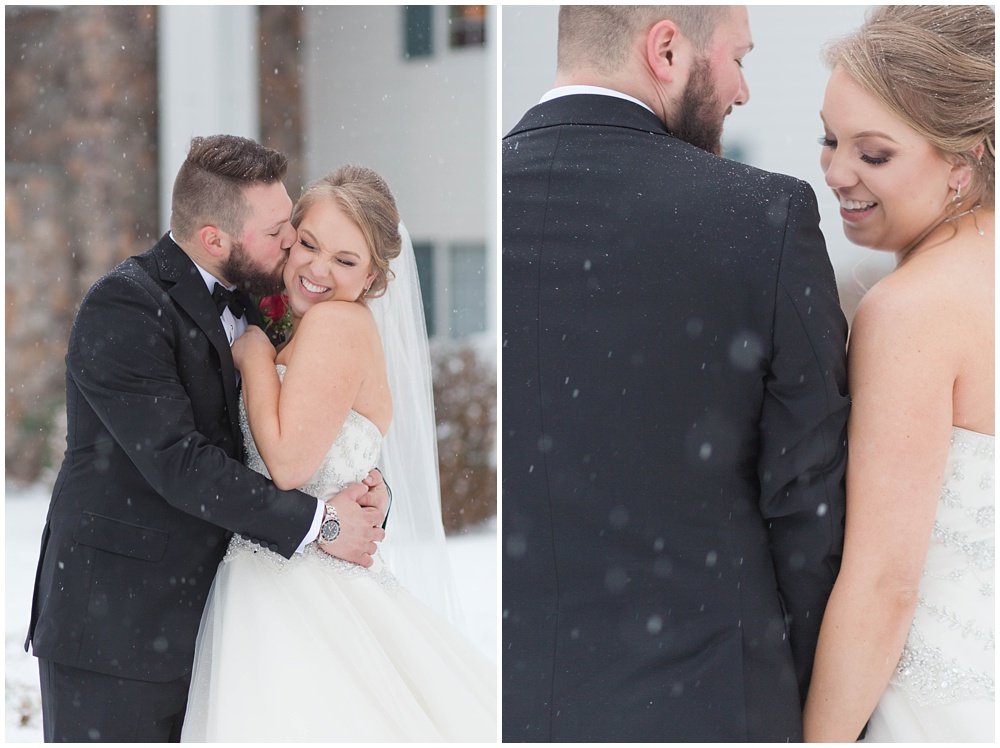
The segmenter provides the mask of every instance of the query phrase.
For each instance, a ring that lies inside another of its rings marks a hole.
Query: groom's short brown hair
[[[254,184],[268,185],[282,180],[287,170],[288,160],[284,154],[246,138],[224,134],[192,138],[188,154],[175,179],[173,190],[170,226],[175,237],[181,241],[190,239],[203,225],[213,225],[235,236],[240,234],[249,213],[249,206],[244,195],[244,188]]]
[[[586,5],[582,6],[560,6],[558,25],[558,37],[557,64],[560,71],[570,71],[581,66],[594,68],[603,74],[610,74],[618,71],[628,58],[631,47],[637,35],[659,21],[666,19],[674,21],[682,33],[701,51],[711,41],[718,23],[732,10],[732,6],[653,6]]]

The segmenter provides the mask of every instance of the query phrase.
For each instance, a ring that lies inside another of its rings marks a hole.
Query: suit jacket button
[[[269,549],[273,552],[277,553],[279,549],[279,547],[275,544],[270,544]]]

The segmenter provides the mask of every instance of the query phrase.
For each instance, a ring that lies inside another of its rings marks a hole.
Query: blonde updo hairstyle
[[[368,290],[363,294],[363,298],[376,298],[384,294],[388,283],[394,277],[388,263],[401,252],[400,219],[394,198],[385,180],[373,170],[363,166],[345,165],[309,185],[295,205],[291,217],[291,223],[297,230],[306,213],[319,199],[333,200],[357,224],[364,236],[371,254],[372,266],[375,276]]]
[[[973,174],[952,211],[956,213],[978,205],[994,207],[995,172],[995,14],[989,6],[925,5],[890,5],[872,9],[861,29],[829,45],[824,54],[831,69],[839,65],[848,75],[933,146],[950,163],[968,163]],[[982,145],[981,156],[975,152]]]

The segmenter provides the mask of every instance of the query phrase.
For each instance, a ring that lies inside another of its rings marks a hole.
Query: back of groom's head
[[[249,212],[249,205],[244,195],[244,188],[256,184],[271,184],[284,178],[288,164],[287,155],[243,137],[222,134],[192,139],[188,154],[175,179],[173,190],[170,226],[175,238],[182,242],[189,239],[204,225],[212,224],[233,235],[239,235]]]
[[[562,73],[585,68],[607,75],[619,72],[628,60],[641,34],[658,21],[668,19],[674,21],[681,32],[699,50],[704,49],[711,40],[719,22],[731,12],[731,6],[709,6],[695,5],[673,6],[643,6],[583,5],[585,6],[560,6],[558,25],[557,66]]]

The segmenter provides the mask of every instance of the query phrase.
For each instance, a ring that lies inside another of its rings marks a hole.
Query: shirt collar
[[[645,108],[651,112],[654,112],[647,104],[627,94],[615,90],[602,87],[587,85],[568,85],[554,88],[545,93],[539,103],[543,103],[564,96],[582,94],[592,94],[610,96],[633,102]]]

